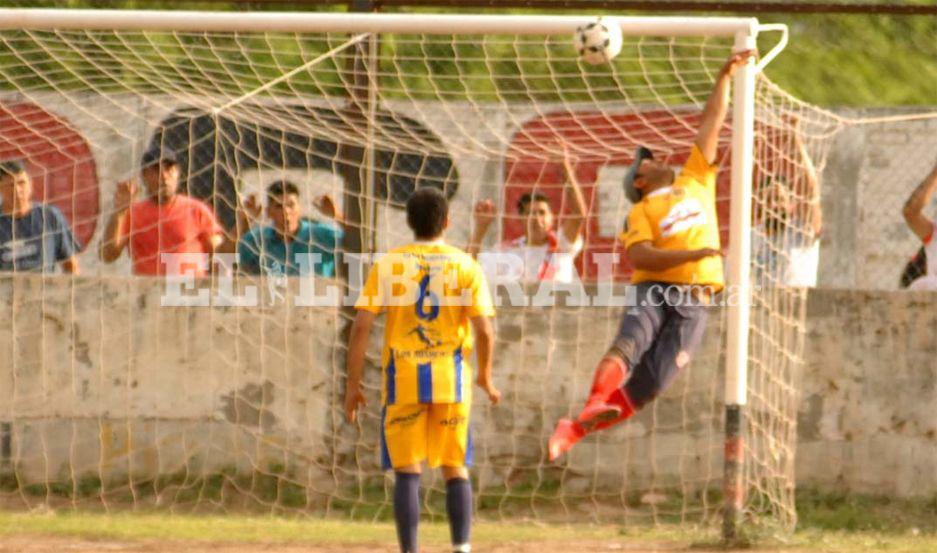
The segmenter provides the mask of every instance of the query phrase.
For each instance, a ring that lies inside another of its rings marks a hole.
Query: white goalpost
[[[356,428],[343,423],[340,404],[348,312],[337,297],[330,306],[298,301],[307,283],[270,274],[236,276],[235,290],[255,286],[256,304],[220,304],[211,293],[200,308],[165,307],[165,282],[133,274],[128,256],[107,265],[97,255],[117,182],[137,175],[142,152],[159,145],[179,157],[182,191],[210,206],[232,244],[239,240],[237,222],[250,194],[262,202],[266,185],[284,179],[298,184],[305,217],[322,221],[313,198],[329,194],[345,212],[344,239],[322,247],[324,256],[335,256],[336,273],[318,275],[309,289],[357,289],[355,270],[344,272],[341,261],[395,247],[409,239],[401,208],[413,189],[431,185],[445,191],[453,207],[449,242],[462,246],[469,236],[474,202],[491,198],[498,207],[497,236],[488,237],[487,247],[523,233],[513,206],[522,192],[542,191],[563,211],[560,155],[570,152],[590,205],[579,275],[586,288],[598,284],[597,254],[621,257],[611,276],[622,287],[630,271],[616,237],[631,206],[621,192],[621,177],[636,146],[645,143],[679,166],[689,153],[699,114],[720,65],[732,50],[754,49],[760,31],[782,31],[780,43],[736,73],[731,115],[720,141],[719,210],[729,285],[725,307],[716,307],[700,354],[662,397],[620,428],[598,435],[557,465],[545,462],[545,442],[556,419],[575,409],[588,387],[592,368],[613,334],[622,308],[605,306],[501,307],[496,377],[505,393],[502,407],[475,406],[477,508],[498,517],[524,516],[664,523],[723,522],[723,536],[733,540],[744,520],[789,530],[795,525],[794,487],[798,378],[803,350],[805,290],[788,284],[772,264],[804,233],[796,224],[768,224],[774,206],[759,190],[779,181],[793,198],[814,197],[806,175],[824,163],[836,121],[778,89],[760,71],[786,44],[786,28],[749,18],[615,17],[626,38],[622,53],[607,66],[584,66],[571,45],[573,31],[594,17],[564,16],[306,13],[253,13],[0,9],[0,160],[23,160],[42,201],[59,206],[81,246],[82,277],[10,274],[0,277],[7,315],[0,326],[0,401],[3,457],[0,461],[0,499],[15,504],[163,506],[178,511],[251,509],[380,517],[389,511],[388,486],[379,469],[376,408]],[[371,405],[377,404],[379,355],[371,351],[368,381]],[[437,505],[441,487],[435,480],[426,489],[426,504]],[[199,285],[214,291],[223,285],[215,277]]]

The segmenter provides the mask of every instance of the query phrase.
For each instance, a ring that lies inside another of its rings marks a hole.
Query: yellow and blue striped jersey
[[[485,277],[478,263],[462,250],[439,242],[418,242],[394,250],[378,260],[372,268],[355,307],[375,313],[387,312],[382,357],[383,379],[383,405],[450,403],[469,402],[473,379],[468,361],[473,345],[470,319],[479,316],[494,317],[494,308]]]

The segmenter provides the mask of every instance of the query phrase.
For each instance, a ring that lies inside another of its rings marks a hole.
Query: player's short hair
[[[445,229],[449,208],[447,199],[441,191],[435,188],[427,187],[417,189],[409,198],[406,205],[407,217],[407,223],[418,239],[427,240],[436,238],[442,234]]]
[[[14,176],[25,172],[26,170],[24,164],[19,160],[6,160],[4,161],[0,161],[0,178],[7,176]]]
[[[549,206],[549,198],[544,195],[537,192],[526,193],[521,196],[517,203],[517,207],[518,213],[524,213],[525,209],[528,209],[530,205],[535,202],[546,202]]]
[[[287,195],[295,195],[298,197],[300,194],[298,186],[292,182],[285,180],[279,180],[270,184],[266,189],[268,198],[276,198],[283,197]]]

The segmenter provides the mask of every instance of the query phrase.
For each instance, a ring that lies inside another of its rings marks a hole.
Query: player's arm
[[[355,423],[359,406],[365,406],[366,402],[361,387],[366,352],[371,330],[377,314],[366,310],[359,310],[353,323],[350,333],[346,366],[347,377],[344,404],[346,416],[350,422]]]
[[[470,318],[475,334],[478,371],[477,383],[487,394],[492,404],[496,404],[500,401],[501,395],[494,385],[492,378],[492,367],[494,344],[494,331],[489,317],[483,316],[478,316]]]
[[[738,68],[745,64],[754,53],[753,49],[733,54],[723,65],[718,74],[712,91],[702,112],[700,125],[695,143],[708,163],[713,164],[716,160],[719,134],[727,115],[730,98],[731,80]]]
[[[564,204],[570,206],[569,212],[564,218],[562,229],[564,236],[569,244],[573,244],[577,241],[581,234],[587,211],[585,199],[577,179],[569,155],[564,150],[564,157],[563,161],[565,178],[564,195],[565,193]]]
[[[691,250],[672,250],[657,248],[649,241],[643,241],[631,245],[627,251],[629,259],[636,269],[650,271],[660,271],[667,270],[687,262],[696,261],[711,256],[721,256],[721,250],[706,248]]]
[[[46,206],[46,224],[50,225],[50,231],[53,235],[54,240],[55,260],[60,263],[63,272],[67,274],[78,275],[80,271],[78,257],[79,247],[75,239],[68,221],[64,217],[60,210],[53,206]]]
[[[99,251],[99,256],[104,263],[112,263],[120,257],[129,240],[129,233],[124,233],[123,228],[126,223],[130,207],[138,189],[133,181],[125,181],[118,183],[114,198],[114,211],[107,223]]]
[[[814,237],[820,236],[823,223],[819,191],[819,181],[816,168],[803,142],[799,129],[794,128],[793,137],[796,150],[796,159],[800,164],[804,187],[803,194],[799,194],[801,202],[801,212]]]
[[[496,210],[494,203],[490,200],[485,199],[480,201],[475,204],[473,212],[474,226],[465,251],[475,258],[480,251],[482,243],[495,216]]]
[[[923,241],[927,240],[930,236],[933,230],[934,226],[933,222],[923,215],[923,211],[937,187],[937,164],[926,178],[915,189],[904,204],[902,213],[910,229]]]

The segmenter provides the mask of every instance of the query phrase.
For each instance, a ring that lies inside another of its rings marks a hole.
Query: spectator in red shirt
[[[177,192],[180,176],[180,170],[175,156],[170,150],[152,149],[144,154],[141,175],[147,194],[145,199],[136,202],[137,185],[131,180],[118,183],[114,199],[114,211],[108,222],[100,251],[101,259],[108,264],[116,261],[127,246],[133,262],[133,273],[139,275],[192,274],[197,277],[208,275],[210,259],[208,255],[202,255],[198,261],[186,259],[177,264],[165,258],[163,254],[212,254],[224,243],[222,228],[208,205],[201,201]]]

